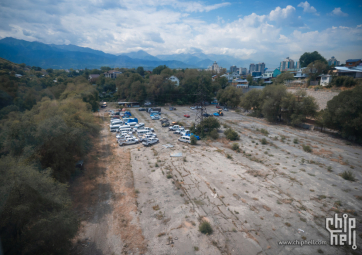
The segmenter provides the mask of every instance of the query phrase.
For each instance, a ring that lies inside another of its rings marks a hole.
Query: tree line
[[[68,254],[72,239],[78,231],[79,221],[72,208],[72,203],[68,191],[68,183],[76,173],[75,163],[86,155],[92,147],[91,138],[97,135],[99,131],[99,126],[95,121],[92,112],[98,109],[98,91],[81,75],[74,77],[70,77],[65,73],[55,70],[49,73],[46,77],[38,74],[45,72],[36,68],[25,71],[25,66],[3,61],[1,65],[0,82],[1,101],[0,112],[0,233],[2,247],[4,254]],[[23,77],[19,78],[14,77],[14,72],[18,73],[23,70]]]

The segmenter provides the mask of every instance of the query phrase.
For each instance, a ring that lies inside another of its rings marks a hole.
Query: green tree
[[[327,103],[327,112],[325,117],[327,118],[326,122],[330,128],[340,131],[341,135],[346,138],[351,136],[359,142],[362,142],[362,86],[357,86],[351,90],[343,91],[340,93]]]
[[[324,63],[327,64],[327,63],[326,59],[322,56],[316,51],[315,51],[311,53],[310,52],[306,52],[301,56],[299,62],[300,60],[300,65],[303,69],[303,67],[307,67],[309,64],[318,60],[319,60]]]
[[[282,73],[275,78],[274,79],[274,84],[283,84],[285,80],[286,81],[289,80],[293,80],[295,79],[293,74],[289,72],[284,72]]]
[[[144,75],[144,68],[141,66],[137,68],[136,72],[142,76]]]
[[[282,101],[286,94],[286,86],[282,85],[269,85],[271,86],[267,86],[263,89],[262,96],[263,102],[262,109],[262,113],[267,119],[267,120],[272,122],[274,121],[281,120]]]
[[[242,107],[246,110],[253,110],[253,115],[256,117],[260,117],[261,115],[261,108],[263,103],[262,98],[262,90],[257,89],[253,89],[245,93],[241,99],[241,107]]]
[[[5,254],[68,254],[71,246],[71,240],[77,232],[79,224],[71,207],[71,200],[67,192],[67,185],[59,183],[52,178],[51,169],[40,171],[32,166],[23,163],[17,159],[10,157],[2,157],[0,160],[0,215],[1,219],[0,224],[0,236]]]
[[[234,108],[238,106],[239,106],[241,100],[242,94],[242,90],[234,87],[235,86],[229,86],[224,89],[218,91],[217,95],[217,99],[219,103],[223,105],[227,105],[229,107]]]
[[[161,65],[153,69],[152,73],[157,75],[161,74],[162,71],[168,67],[165,65]]]
[[[107,66],[103,66],[99,69],[101,69],[101,71],[105,72],[113,69]]]

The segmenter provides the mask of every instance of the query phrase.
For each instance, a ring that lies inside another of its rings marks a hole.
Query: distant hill
[[[148,59],[138,59],[129,57],[125,55],[116,56],[116,55],[104,53],[104,52],[72,45],[63,45],[45,44],[37,42],[30,42],[9,37],[0,40],[0,57],[4,58],[16,63],[26,63],[29,65],[39,66],[43,68],[65,69],[66,68],[82,69],[87,68],[99,68],[102,66],[119,67],[136,68],[140,66],[151,69],[160,65],[166,65],[171,68],[195,68],[195,66],[184,63],[180,61],[169,60],[169,61],[160,60],[155,57],[153,61],[149,56]]]
[[[89,68],[100,68],[101,66],[118,67],[135,68],[142,66],[147,70],[151,70],[160,65],[166,65],[171,68],[206,68],[211,65],[215,61],[222,67],[229,69],[231,65],[236,65],[239,67],[248,67],[244,61],[230,56],[213,54],[204,54],[200,49],[194,49],[194,53],[188,53],[153,56],[142,50],[135,52],[123,53],[119,55],[105,53],[101,51],[74,45],[64,45],[46,44],[38,42],[31,42],[8,37],[0,40],[0,57],[4,58],[16,63],[26,63],[33,66],[39,66],[43,68],[65,69],[68,68],[80,69]]]

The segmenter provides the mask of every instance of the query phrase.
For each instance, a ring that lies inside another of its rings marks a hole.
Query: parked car
[[[144,108],[139,108],[138,111],[146,111],[146,109]]]
[[[177,109],[174,107],[169,107],[169,109],[170,111],[175,110]]]
[[[193,107],[190,107],[191,110],[195,110],[197,108]]]
[[[174,131],[180,128],[180,126],[178,125],[174,125],[170,127],[169,126],[169,131]]]
[[[146,146],[150,146],[159,142],[159,139],[157,138],[151,138],[149,139],[148,139],[142,142],[143,145]]]
[[[210,114],[206,113],[203,114],[204,117],[207,117],[212,116]]]
[[[154,129],[153,128],[145,127],[142,129],[149,131],[154,132]]]
[[[162,118],[160,118],[161,123],[169,120],[165,117]]]
[[[181,142],[191,143],[191,140],[189,136],[182,136],[177,140]]]
[[[215,113],[217,112],[213,113],[214,116],[220,116],[219,113]]]
[[[139,138],[141,140],[139,141],[143,141],[153,138],[157,138],[157,135],[152,133],[153,134],[147,133],[149,134],[146,134]]]
[[[186,130],[182,127],[174,131],[174,134],[182,134],[180,133],[185,131]]]
[[[150,106],[151,104],[151,102],[145,102],[144,105],[146,106]]]
[[[139,123],[135,125],[134,128],[138,129],[144,127],[145,124],[143,123]]]
[[[162,125],[162,127],[166,127],[170,126],[170,124],[167,120],[167,122],[163,122]]]
[[[220,105],[216,105],[216,108],[221,109],[222,107]]]
[[[224,111],[228,111],[228,108],[224,107],[223,110]]]
[[[155,120],[159,120],[160,119],[159,115],[154,115],[150,117],[152,118],[150,119]]]
[[[190,118],[190,115],[186,114],[185,113],[184,117],[189,118]]]
[[[135,138],[129,138],[125,140],[118,140],[118,144],[121,146],[133,144],[139,143],[139,140]]]

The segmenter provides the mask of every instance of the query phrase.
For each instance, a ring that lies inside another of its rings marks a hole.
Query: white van
[[[119,124],[115,124],[117,125],[110,125],[110,131],[112,132],[116,132],[118,130],[121,125]]]
[[[111,125],[115,125],[118,124],[123,125],[124,122],[122,120],[118,119],[113,119],[115,120],[111,120]]]
[[[142,129],[143,130],[137,130],[137,135],[139,136],[143,136],[145,134],[153,133],[151,131]]]
[[[126,132],[128,133],[133,132],[133,128],[132,128],[128,126],[120,126],[119,128],[119,132],[127,131]]]
[[[191,143],[191,141],[190,136],[182,136],[177,140],[181,142]]]

